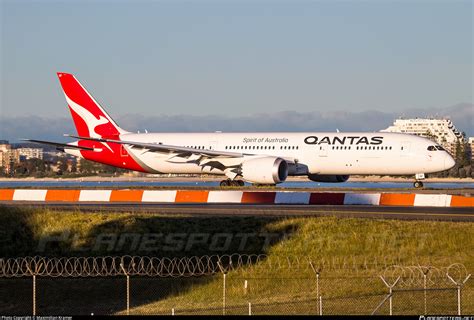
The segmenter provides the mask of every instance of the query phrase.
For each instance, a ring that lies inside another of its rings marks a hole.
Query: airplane
[[[136,133],[126,131],[117,124],[71,73],[57,72],[58,77],[77,131],[77,135],[65,135],[77,140],[69,143],[61,143],[32,139],[24,140],[54,146],[59,150],[77,157],[125,169],[156,174],[208,174],[226,176],[220,183],[221,186],[244,186],[244,181],[264,185],[275,185],[283,182],[290,176],[306,176],[309,180],[319,182],[346,182],[350,175],[415,175],[414,188],[422,187],[425,174],[447,170],[456,165],[453,157],[439,145],[428,139],[410,134],[377,132],[293,132],[256,132],[234,133],[215,132],[209,133]]]

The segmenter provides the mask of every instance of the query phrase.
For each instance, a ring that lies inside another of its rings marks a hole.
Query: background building
[[[5,173],[10,173],[16,163],[18,163],[20,159],[19,156],[17,149],[12,149],[12,148],[8,141],[4,140],[0,140],[0,167],[2,167]]]
[[[386,129],[380,131],[385,132],[393,132],[413,134],[431,139],[445,148],[451,155],[456,156],[456,151],[459,144],[462,146],[465,145],[466,141],[462,133],[457,130],[451,120],[447,119],[428,119],[416,118],[414,119],[399,119],[395,120],[394,124]]]
[[[30,159],[34,158],[39,159],[43,159],[43,149],[39,148],[17,148],[19,149],[15,149],[18,151],[20,158],[25,159]]]
[[[18,148],[14,149],[8,141],[4,140],[0,140],[0,167],[3,172],[7,174],[10,174],[16,165],[22,161],[35,158],[43,160],[43,148]]]

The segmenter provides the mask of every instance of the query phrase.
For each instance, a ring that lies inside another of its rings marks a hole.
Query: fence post
[[[252,313],[251,302],[248,302],[248,314],[249,316],[253,314]]]
[[[310,261],[309,263],[313,271],[316,275],[316,298],[320,300],[321,300],[320,298],[319,281],[320,271],[321,273],[322,268],[320,267],[315,268],[312,262]],[[320,310],[317,310],[321,308],[321,302],[316,304],[316,313],[322,314]]]
[[[393,313],[392,299],[393,293],[393,287],[395,287],[401,277],[400,276],[391,284],[387,283],[383,276],[380,276],[381,279],[384,283],[389,289],[389,314],[392,315]]]
[[[229,266],[225,267],[224,266],[220,260],[218,263],[217,263],[220,270],[223,274],[223,315],[226,315],[226,275],[228,271],[232,266],[232,260],[229,261]]]
[[[174,316],[175,314],[175,310],[173,307],[171,310],[171,315]]]
[[[321,298],[320,299],[320,303],[318,304],[317,305],[317,310],[319,306],[319,312],[321,316],[322,314],[322,303],[321,296],[319,292],[319,269],[316,275],[316,283],[317,297]],[[318,310],[317,311],[318,313]]]
[[[33,316],[36,316],[36,276],[37,275],[33,274],[33,290],[32,295],[33,293],[32,300],[32,312]]]
[[[32,276],[33,283],[32,284],[32,312],[33,316],[36,316],[36,274],[37,276],[39,270],[41,270],[42,264],[40,261],[39,263],[35,263],[35,270],[32,270],[31,265],[28,265],[27,268],[29,272]]]
[[[470,278],[471,274],[467,275],[467,277],[462,281],[458,282],[453,279],[448,273],[446,273],[447,277],[457,286],[457,292],[458,310],[458,315],[461,315],[461,290],[463,286],[467,281]]]
[[[223,276],[223,315],[226,315],[226,274],[224,271]]]
[[[121,262],[120,266],[123,272],[126,276],[126,310],[128,316],[130,313],[130,281],[129,276],[126,271],[122,263]]]
[[[319,315],[321,316],[323,315],[322,308],[322,296],[319,296]]]
[[[423,275],[424,291],[424,313],[426,316],[427,312],[427,274],[429,273],[430,269],[431,268],[427,268],[425,272],[425,270],[421,270],[423,271]]]

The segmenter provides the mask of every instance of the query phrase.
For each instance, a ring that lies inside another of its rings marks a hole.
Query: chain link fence
[[[35,257],[0,259],[0,313],[21,315],[86,314],[219,315],[283,315],[392,314],[474,314],[474,291],[469,281],[471,275],[462,264],[452,264],[447,267],[358,264],[353,261],[326,261],[303,257],[270,258],[263,255],[226,255],[183,258],[124,257],[54,258]]]

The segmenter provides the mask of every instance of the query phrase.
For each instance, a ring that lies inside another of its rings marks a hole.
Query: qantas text
[[[358,136],[348,136],[340,137],[336,136],[332,137],[325,136],[320,138],[316,136],[309,136],[304,139],[304,143],[312,145],[327,144],[333,145],[337,144],[346,145],[344,144],[353,145],[365,144],[368,145],[379,145],[383,143],[383,137],[377,136],[372,137]]]

